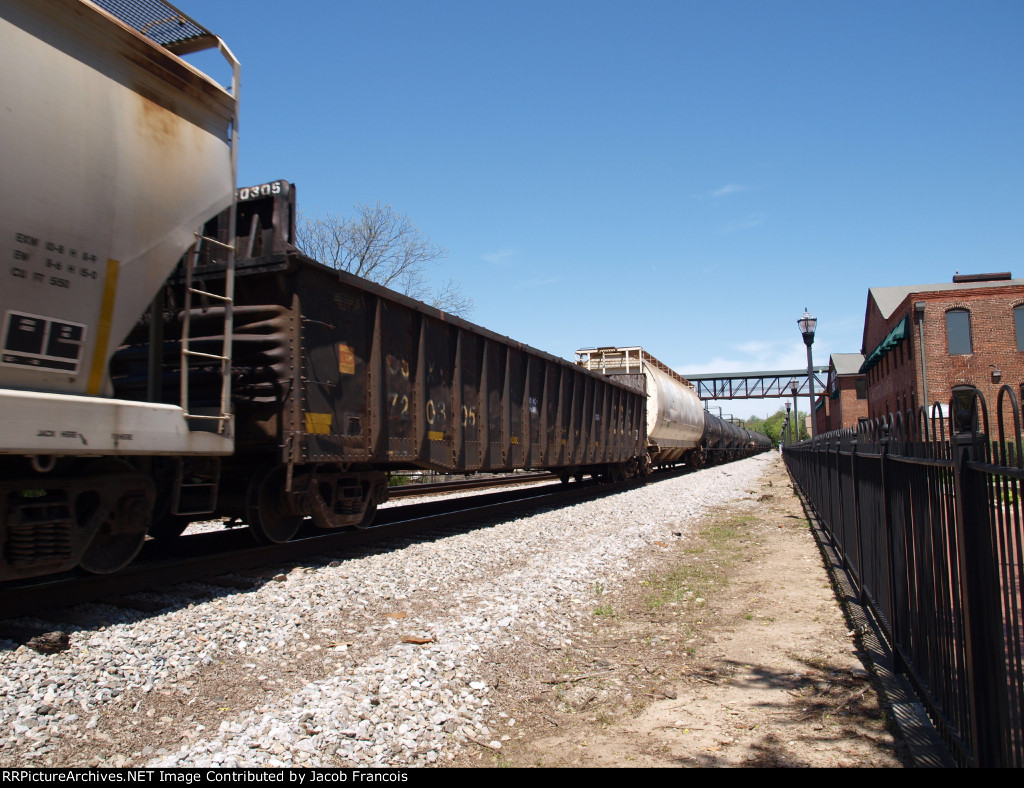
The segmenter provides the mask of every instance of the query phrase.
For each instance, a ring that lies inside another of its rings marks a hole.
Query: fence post
[[[1002,743],[1005,738],[1003,709],[1006,702],[1002,690],[1005,685],[1005,652],[1002,636],[1001,610],[995,552],[989,515],[990,505],[984,472],[968,468],[970,462],[983,459],[985,436],[967,427],[953,437],[955,480],[955,526],[958,548],[957,555],[962,592],[968,708],[973,766],[982,767],[1005,766]]]
[[[889,488],[889,476],[888,461],[891,442],[891,431],[887,428],[883,436],[880,440],[879,465],[880,469],[881,519],[882,533],[891,560],[893,535]],[[892,580],[892,561],[889,560],[890,574],[888,579],[890,586],[889,598],[891,602]],[[891,604],[887,612],[890,629],[895,632],[892,620]],[[859,551],[863,556],[863,544],[859,541]]]
[[[850,472],[851,482],[849,488],[851,490],[852,506],[853,510],[852,515],[852,523],[854,531],[857,535],[858,543],[858,552],[860,552],[861,515],[860,511],[858,479],[857,476],[857,460],[858,438],[856,433],[850,443]],[[859,596],[862,606],[864,602],[863,583],[859,591]]]
[[[897,640],[900,629],[895,616],[906,613],[896,607],[896,583],[902,578],[896,577],[896,551],[897,547],[893,533],[893,521],[891,508],[889,504],[889,448],[892,437],[888,431],[880,443],[879,459],[880,475],[882,482],[882,525],[887,555],[886,560],[889,570],[886,580],[889,584],[889,593],[885,596],[889,603],[889,607],[885,614],[889,630],[889,638],[893,661],[893,670],[898,673],[906,673],[906,663],[903,658],[903,650]],[[899,544],[899,549],[903,550],[903,545]]]

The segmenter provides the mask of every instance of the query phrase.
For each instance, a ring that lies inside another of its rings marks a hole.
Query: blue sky
[[[859,351],[868,287],[950,281],[954,272],[1024,271],[1024,4],[1020,0],[860,2],[737,0],[653,2],[414,2],[382,0],[366,3],[179,0],[181,8],[223,38],[242,62],[240,184],[283,178],[297,184],[300,209],[346,213],[356,202],[389,202],[450,253],[434,271],[438,281],[453,277],[476,303],[471,321],[570,360],[576,347],[637,343],[683,373],[803,368],[807,357],[795,323],[805,306],[820,319],[814,360],[827,364],[828,353]],[[737,416],[775,412],[782,401],[718,403]]]

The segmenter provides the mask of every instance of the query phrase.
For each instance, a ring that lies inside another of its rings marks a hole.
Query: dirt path
[[[710,513],[692,532],[650,547],[661,555],[659,570],[613,591],[595,586],[592,627],[567,642],[546,642],[541,634],[522,653],[494,666],[493,725],[506,741],[480,741],[477,751],[460,757],[455,765],[468,766],[871,766],[896,767],[908,762],[887,726],[887,715],[858,656],[857,645],[840,610],[808,524],[778,454],[755,489],[747,490],[745,499]]]

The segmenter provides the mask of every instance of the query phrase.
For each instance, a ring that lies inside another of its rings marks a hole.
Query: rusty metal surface
[[[284,357],[276,367],[281,426],[276,437],[285,461],[295,465],[346,464],[355,470],[421,468],[443,471],[500,471],[524,468],[575,468],[627,462],[642,453],[646,399],[636,390],[361,279],[323,266],[300,253],[288,242],[293,232],[294,188],[280,181],[240,191],[240,257],[236,298],[239,308],[270,304],[287,312],[294,330],[278,348]],[[247,404],[236,396],[240,435],[245,434]]]
[[[412,301],[294,254],[288,258],[292,289],[298,296],[301,312],[301,399],[306,428],[301,438],[303,462],[349,462],[449,470],[501,470],[626,462],[640,452],[644,401],[637,392]]]

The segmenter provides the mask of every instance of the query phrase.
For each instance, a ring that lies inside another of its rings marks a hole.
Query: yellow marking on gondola
[[[345,344],[340,343],[337,345],[338,355],[338,365],[340,374],[351,375],[355,374],[355,367],[356,359],[353,347]]]
[[[435,441],[444,441],[444,433],[441,431],[428,431],[427,436],[428,440]]]
[[[305,422],[307,434],[330,434],[333,417],[332,413],[327,413],[305,412]]]

